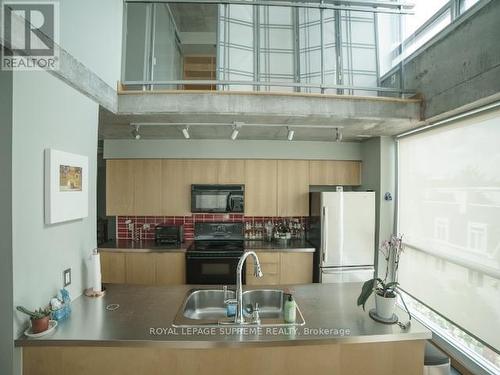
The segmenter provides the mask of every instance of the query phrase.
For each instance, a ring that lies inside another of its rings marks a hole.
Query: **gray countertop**
[[[100,251],[119,252],[185,252],[192,242],[193,241],[188,241],[184,242],[179,245],[157,245],[154,240],[133,241],[129,240],[113,240],[104,243],[98,246]],[[254,240],[249,241],[245,241],[245,250],[262,251],[298,252],[314,252],[315,250],[313,246],[304,240],[274,241],[270,242]]]
[[[37,339],[22,337],[15,341],[15,346],[64,346],[162,346],[178,348],[200,348],[244,346],[274,346],[337,343],[367,343],[431,339],[431,332],[416,321],[412,322],[410,329],[404,331],[396,325],[387,325],[375,322],[360,308],[356,306],[356,299],[361,288],[361,283],[347,283],[345,284],[308,284],[291,287],[306,322],[304,326],[296,327],[297,331],[288,332],[270,327],[263,327],[261,331],[232,330],[228,332],[229,327],[194,329],[173,327],[172,322],[187,293],[193,286],[187,285],[168,287],[117,285],[109,285],[106,295],[101,298],[78,297],[72,304],[72,315],[66,321],[60,322],[54,333]],[[119,309],[109,312],[105,307],[111,304],[119,304]],[[404,322],[407,318],[404,311],[398,310],[397,314]]]

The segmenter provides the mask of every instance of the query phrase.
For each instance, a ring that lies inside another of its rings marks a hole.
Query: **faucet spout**
[[[242,300],[243,296],[242,277],[242,272],[243,266],[247,258],[251,255],[254,259],[254,275],[257,277],[262,277],[263,273],[261,267],[260,262],[257,255],[254,251],[248,251],[243,254],[239,260],[237,267],[237,283],[236,288],[237,306],[235,318],[235,324],[244,324],[245,322],[243,314],[243,304]]]

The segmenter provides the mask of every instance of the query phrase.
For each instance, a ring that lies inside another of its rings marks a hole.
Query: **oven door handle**
[[[208,260],[206,259],[212,260],[216,260],[218,259],[225,260],[229,259],[233,260],[241,258],[238,256],[221,256],[223,257],[217,256],[218,257],[210,256],[198,256],[186,255],[186,259],[191,260],[198,260],[196,259],[204,260]]]

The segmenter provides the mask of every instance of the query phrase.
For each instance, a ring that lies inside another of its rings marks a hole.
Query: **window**
[[[470,250],[477,251],[486,252],[487,248],[486,243],[487,245],[487,224],[482,223],[468,222],[468,246]]]
[[[434,225],[434,235],[435,239],[440,241],[447,242],[449,239],[449,220],[446,218],[435,218]]]
[[[500,320],[500,172],[498,166],[500,162],[500,110],[439,128],[404,137],[398,140],[398,232],[403,234],[407,246],[400,262],[399,280],[404,290],[449,322],[441,325],[441,330],[448,330],[447,335],[453,338],[455,344],[468,335],[475,355],[500,369],[500,336],[497,329],[492,329]]]

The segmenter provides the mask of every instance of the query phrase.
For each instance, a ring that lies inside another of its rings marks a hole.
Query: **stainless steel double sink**
[[[226,296],[223,290],[219,289],[191,289],[187,294],[185,299],[174,320],[173,325],[176,327],[185,327],[216,326],[232,324],[238,326],[239,324],[232,323],[233,318],[227,316],[226,305],[223,299],[235,297],[235,291],[227,291]],[[243,309],[246,314],[251,314],[247,307],[254,306],[257,302],[259,306],[259,313],[261,321],[259,326],[300,326],[306,324],[298,306],[297,306],[295,323],[286,323],[284,320],[284,306],[287,295],[281,289],[254,289],[243,292]],[[245,323],[246,326],[252,323]]]

